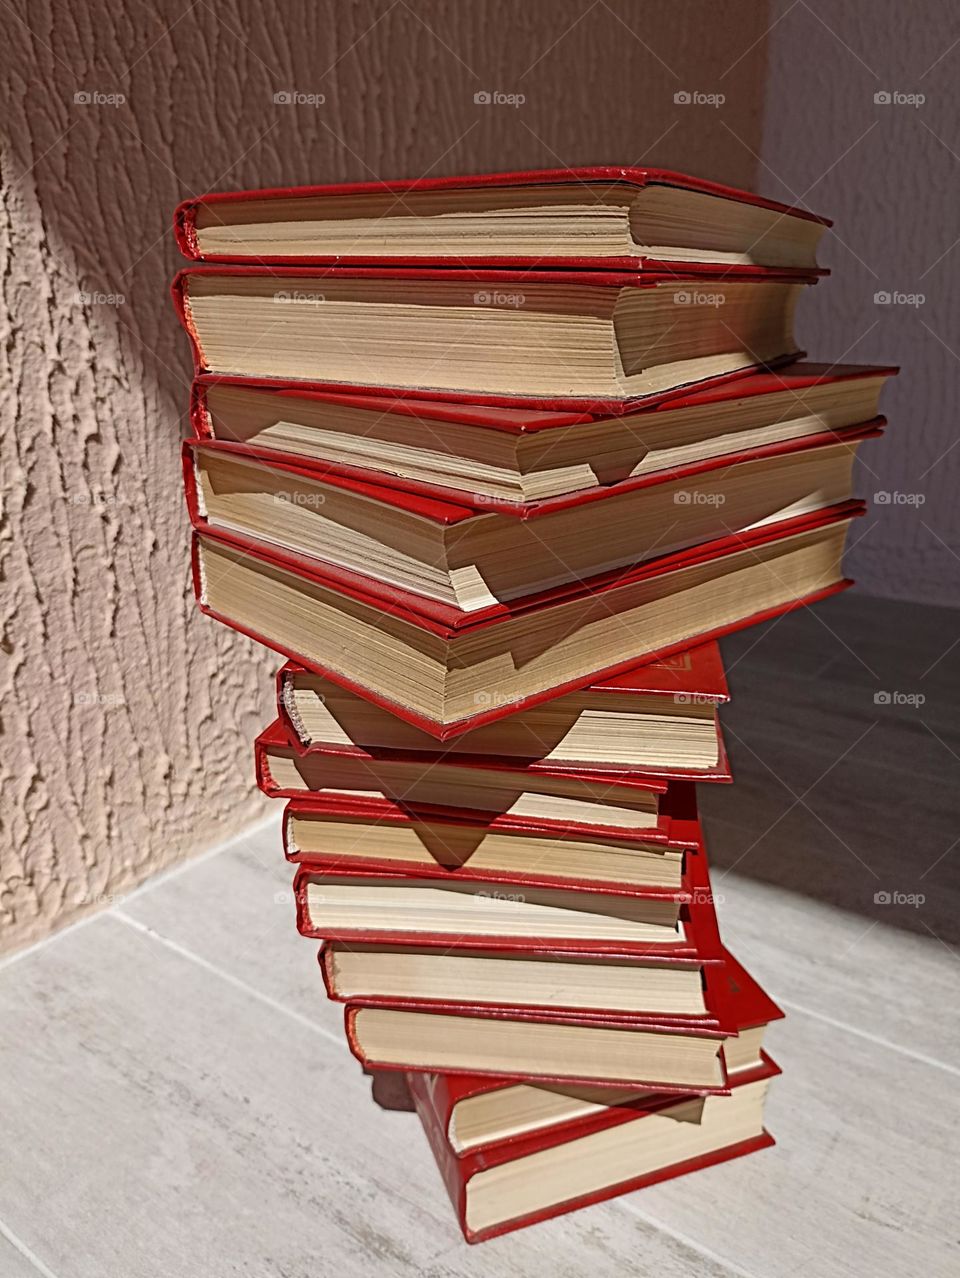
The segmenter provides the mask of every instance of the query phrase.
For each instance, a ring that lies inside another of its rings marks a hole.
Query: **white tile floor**
[[[836,743],[803,778],[806,743],[765,742],[763,664],[754,653],[750,680],[735,672],[730,722],[738,782],[705,795],[724,937],[788,1011],[769,1038],[785,1073],[775,1086],[768,1115],[777,1148],[472,1248],[462,1242],[415,1115],[381,1110],[341,1038],[339,1010],[325,1002],[311,944],[298,937],[276,822],[143,887],[116,907],[0,965],[0,1124],[0,1278],[291,1278],[622,1277],[631,1274],[828,1278],[936,1278],[960,1272],[956,1234],[958,1097],[957,958],[939,915],[957,917],[947,844],[931,799],[920,824],[881,825],[858,847],[853,830],[870,816],[864,777],[878,804],[917,795],[922,780],[904,788],[903,768],[934,769],[905,719],[850,750],[862,731],[820,657],[803,674],[805,619],[796,623],[794,657],[807,713],[816,715],[818,696],[832,707]],[[871,908],[874,880],[896,888],[888,869],[918,856],[929,896],[928,910],[903,914]],[[770,766],[807,797],[798,805],[766,775]],[[836,759],[828,787],[811,784]],[[933,718],[936,737],[949,743],[948,727]],[[847,785],[859,786],[859,807],[844,796]]]
[[[0,1275],[87,1278],[362,1275],[619,1275],[624,1273],[778,1275],[938,1275],[958,1272],[956,1245],[948,1225],[960,1187],[949,1147],[956,1134],[958,1071],[950,1018],[918,1027],[909,989],[949,1008],[955,992],[955,961],[945,950],[879,925],[859,944],[863,921],[731,874],[724,881],[726,933],[790,1013],[770,1037],[785,1071],[771,1100],[770,1123],[778,1148],[472,1249],[462,1243],[414,1115],[380,1110],[341,1038],[339,1010],[324,1001],[309,942],[297,937],[274,823],[221,851],[150,885],[115,908],[6,964],[0,975],[0,1003],[5,1031],[0,1063],[0,1095],[5,1151],[0,1181]]]

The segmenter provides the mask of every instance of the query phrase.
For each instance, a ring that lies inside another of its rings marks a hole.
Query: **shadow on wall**
[[[285,4],[269,15],[252,0],[213,6],[176,0],[129,7],[12,1],[3,51],[3,291],[9,321],[3,388],[11,529],[4,542],[7,742],[0,779],[11,831],[0,878],[4,945],[15,947],[102,903],[160,866],[238,832],[261,810],[252,782],[250,742],[269,717],[274,657],[198,616],[188,584],[187,529],[177,475],[189,376],[187,346],[175,323],[167,290],[178,261],[168,228],[178,199],[210,189],[605,161],[661,163],[752,186],[760,140],[766,13],[764,5],[546,2]],[[683,97],[710,90],[725,71],[725,112]]]

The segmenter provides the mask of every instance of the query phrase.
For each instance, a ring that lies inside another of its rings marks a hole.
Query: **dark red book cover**
[[[684,189],[741,204],[747,204],[829,227],[830,220],[797,207],[789,206],[740,189],[660,168],[606,165],[441,177],[423,177],[413,180],[343,183],[211,193],[183,201],[175,211],[174,232],[180,251],[189,259],[229,263],[230,254],[201,254],[197,236],[197,214],[202,208],[215,217],[218,206],[270,201],[279,204],[314,197],[393,195],[398,209],[403,209],[404,197],[416,192],[440,193],[501,187],[600,184],[625,185],[638,189],[653,185]],[[686,273],[703,268],[687,262],[666,263],[641,256],[585,257],[532,255],[435,257],[388,255],[373,250],[352,255],[316,254],[303,255],[289,254],[257,255],[256,261],[272,263],[324,263],[359,264],[386,260],[398,265],[499,266],[561,266],[570,268],[657,269],[673,266]],[[757,273],[765,268],[739,263],[723,269],[734,277]]]
[[[453,1081],[452,1076],[409,1072],[407,1080],[421,1122],[466,1241],[474,1243],[676,1177],[772,1146],[775,1141],[767,1132],[697,1157],[663,1166],[654,1171],[638,1175],[478,1231],[470,1228],[467,1218],[467,1185],[480,1172],[591,1136],[595,1132],[629,1122],[639,1122],[666,1109],[678,1099],[663,1092],[635,1105],[615,1106],[572,1127],[556,1127],[458,1156],[447,1138],[445,1085]],[[770,1058],[764,1055],[761,1064],[730,1079],[732,1089],[776,1076],[781,1070]]]

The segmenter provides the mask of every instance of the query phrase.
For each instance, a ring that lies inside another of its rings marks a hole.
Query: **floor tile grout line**
[[[173,880],[262,832],[279,819],[276,813],[268,813],[263,819],[256,822],[240,833],[195,855],[190,855],[173,865],[150,876],[127,893],[121,893],[124,905]],[[27,957],[51,945],[106,916],[115,907],[105,907],[91,912],[21,948],[0,957],[0,972]]]
[[[611,1207],[635,1217],[693,1250],[700,1255],[740,1278],[757,1278],[757,1276],[688,1235],[646,1212],[625,1199],[612,1200]]]
[[[777,1001],[783,1009],[799,1014],[805,1015],[878,1046],[927,1066],[941,1071],[956,1077],[960,1077],[960,1068],[918,1051],[901,1045],[812,1009],[777,996]]]
[[[344,1038],[262,991],[242,980],[176,941],[158,932],[131,916],[127,915],[117,906],[107,912],[106,917],[115,919],[188,961],[193,963],[264,1005],[294,1021],[302,1027],[320,1035],[344,1050],[348,1050]]]
[[[222,968],[130,916],[124,914],[119,906],[106,912],[106,917],[114,917],[229,983],[257,1000],[321,1034],[342,1047],[344,1043],[339,1037],[290,1007],[249,985]],[[937,1059],[806,1007],[778,997],[778,1001],[783,1008],[830,1025],[835,1028],[924,1065],[960,1077],[960,1069]]]
[[[201,865],[241,845],[269,828],[273,824],[280,824],[281,816],[277,811],[270,811],[263,817],[238,834],[195,855],[189,856],[176,864],[151,876],[128,893],[123,894],[122,905],[149,893]]]
[[[0,1220],[0,1235],[44,1278],[57,1278],[56,1274],[6,1225],[4,1221]]]

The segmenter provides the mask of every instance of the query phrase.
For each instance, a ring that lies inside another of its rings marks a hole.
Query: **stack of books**
[[[593,169],[211,195],[180,206],[175,227],[185,254],[204,263],[181,272],[173,293],[196,358],[192,427],[183,455],[197,597],[204,612],[284,655],[277,686],[278,717],[255,742],[257,783],[287,802],[283,829],[302,935],[318,939],[326,993],[344,1004],[347,1042],[368,1070],[403,1071],[465,1234],[472,1241],[767,1146],[762,1102],[777,1067],[762,1049],[763,1028],[781,1013],[721,943],[694,786],[731,780],[717,710],[728,696],[717,636],[842,590],[843,541],[862,508],[851,489],[857,447],[882,429],[877,399],[891,369],[804,363],[791,328],[796,299],[815,279],[823,219],[730,189],[654,169]]]

